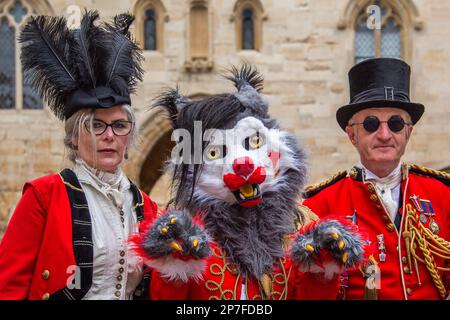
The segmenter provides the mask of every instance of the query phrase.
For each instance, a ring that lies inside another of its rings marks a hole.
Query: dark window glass
[[[144,44],[145,50],[157,50],[157,42],[156,21],[156,14],[154,9],[150,9],[148,10],[147,10],[145,15],[144,30]]]
[[[242,32],[242,49],[245,50],[253,50],[255,49],[254,40],[255,37],[254,30],[253,9],[246,9],[243,11]]]
[[[15,42],[15,32],[14,27],[9,25],[7,17],[0,18],[0,109],[14,109],[15,107]]]

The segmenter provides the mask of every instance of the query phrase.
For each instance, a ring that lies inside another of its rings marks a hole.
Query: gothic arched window
[[[144,29],[144,49],[147,50],[157,50],[157,23],[156,14],[155,10],[153,8],[146,10],[145,14]]]
[[[262,23],[265,18],[262,3],[258,0],[238,0],[235,5],[233,14],[230,21],[235,21],[236,29],[237,50],[260,50],[262,46]]]
[[[355,63],[359,62],[369,58],[382,57],[403,58],[402,28],[402,22],[394,7],[388,1],[382,0],[375,0],[377,1],[368,2],[366,6],[363,6],[356,20],[355,29]],[[370,5],[374,5],[373,10],[368,10]]]
[[[42,100],[39,96],[31,87],[22,71],[20,60],[20,46],[16,40],[22,28],[30,16],[35,13],[29,2],[24,0],[9,0],[1,4],[0,9],[0,109],[43,109],[43,104]]]
[[[160,0],[138,0],[134,8],[135,24],[135,36],[142,49],[150,51],[156,51],[163,52],[164,36],[164,24],[168,19],[165,8]]]
[[[243,11],[242,18],[242,49],[247,50],[252,50],[255,48],[254,43],[254,17],[252,8],[248,8]]]

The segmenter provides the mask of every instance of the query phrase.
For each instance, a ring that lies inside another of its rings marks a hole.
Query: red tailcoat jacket
[[[405,215],[408,204],[418,215],[422,209],[423,224],[425,228],[432,229],[437,236],[449,241],[450,211],[450,180],[448,175],[436,171],[415,166],[404,166],[402,168],[402,176],[400,203],[397,221],[392,221],[377,195],[372,183],[363,181],[361,170],[354,167],[348,175],[344,172],[337,175],[325,183],[308,188],[305,193],[306,200],[302,202],[321,218],[330,215],[339,215],[352,219],[361,229],[368,234],[371,245],[370,249],[380,271],[377,286],[378,299],[440,299],[449,295],[449,272],[439,271],[439,277],[447,289],[443,292],[439,292],[432,279],[429,272],[424,264],[418,261],[418,273],[414,263],[410,264],[403,235],[405,231]],[[354,299],[364,299],[366,280],[364,270],[361,269],[342,274],[340,291],[335,293],[337,298]],[[439,257],[435,257],[435,264],[439,267],[449,268],[449,262]],[[424,259],[419,249],[415,248],[418,257]],[[380,234],[382,238],[381,244],[379,238]]]
[[[252,277],[244,278],[233,263],[227,257],[217,243],[212,243],[212,255],[206,260],[206,267],[203,274],[203,279],[198,281],[190,280],[186,283],[166,280],[158,271],[153,270],[150,282],[149,298],[153,300],[242,300],[256,300],[267,299],[274,300],[297,299],[301,300],[312,299],[334,299],[339,284],[338,277],[325,281],[322,274],[301,273],[288,257],[280,259],[274,266],[271,274],[267,277],[264,285],[264,281]],[[242,290],[245,290],[245,294],[242,298]]]
[[[76,245],[75,237],[83,241],[92,240],[90,223],[81,221],[81,217],[90,220],[88,209],[76,220],[74,216],[77,212],[72,205],[74,201],[83,201],[84,195],[73,172],[67,169],[59,174],[52,174],[26,183],[23,190],[23,195],[16,208],[0,245],[0,299],[62,299],[81,298],[90,288],[92,281],[92,252],[86,251],[86,247]],[[150,217],[157,215],[157,205],[153,202],[142,192],[131,183],[136,205],[136,215]],[[66,288],[69,275],[68,266],[80,265],[82,271],[81,290],[70,291]],[[79,262],[84,261],[85,269]]]

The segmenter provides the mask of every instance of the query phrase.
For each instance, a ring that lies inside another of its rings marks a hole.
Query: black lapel
[[[93,270],[93,252],[92,229],[91,219],[86,198],[79,182],[74,172],[69,169],[64,169],[60,174],[66,187],[71,207],[72,219],[72,240],[75,260],[77,265],[75,277],[78,277],[71,286],[75,288],[68,288],[67,286],[51,295],[50,299],[73,300],[81,300],[89,290],[92,284]],[[77,289],[76,285],[77,283],[81,284]]]
[[[140,222],[144,219],[144,213],[143,209],[144,205],[144,201],[140,191],[136,186],[135,184],[130,181],[130,189],[133,195],[134,202],[134,206],[137,218],[137,221]]]
[[[69,169],[65,169],[60,174],[66,186],[72,213],[72,239],[75,259],[79,272],[79,277],[81,285],[80,288],[70,288],[66,287],[52,294],[50,298],[60,300],[81,300],[89,290],[92,284],[93,266],[93,252],[92,229],[91,220],[86,198],[79,182],[74,172]],[[130,186],[134,201],[134,206],[138,222],[142,221],[144,217],[144,212],[143,208],[144,204],[143,198],[139,189],[130,181]],[[143,278],[136,290],[134,296],[135,299],[147,299],[150,279],[150,272],[144,268],[144,273]]]

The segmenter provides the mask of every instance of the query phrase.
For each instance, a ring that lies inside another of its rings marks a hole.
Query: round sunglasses
[[[402,117],[398,115],[394,115],[389,118],[389,120],[385,121],[381,121],[375,116],[370,116],[366,117],[362,123],[355,123],[351,124],[351,126],[358,125],[362,124],[365,130],[370,133],[376,132],[379,128],[382,122],[383,123],[387,123],[388,126],[391,131],[396,133],[401,131],[404,127],[406,125],[412,125],[412,123],[407,123]]]

